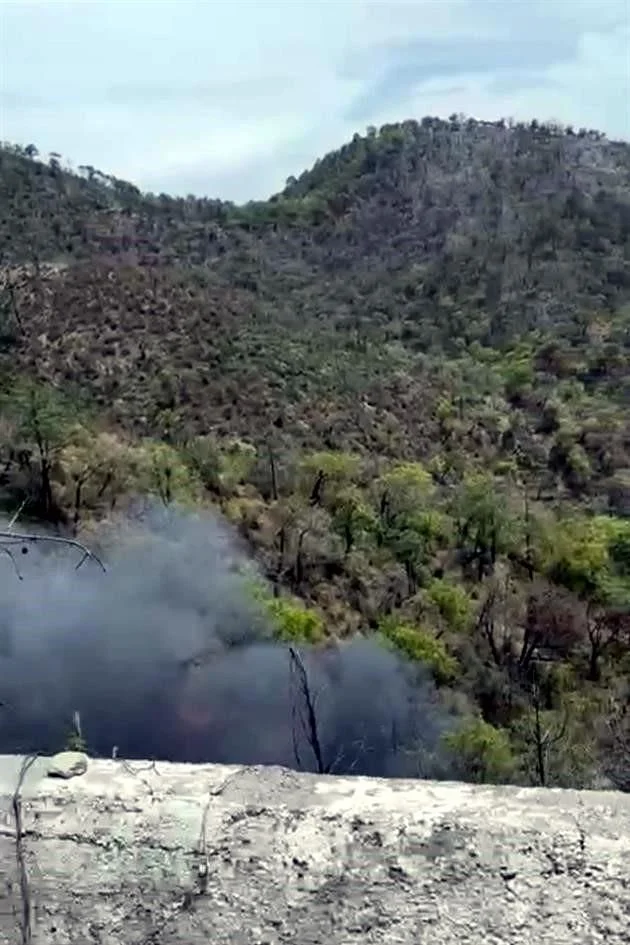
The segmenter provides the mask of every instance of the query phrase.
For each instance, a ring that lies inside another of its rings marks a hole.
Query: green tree
[[[221,477],[222,471],[222,458],[219,444],[214,437],[206,435],[199,435],[188,440],[183,447],[181,452],[185,462],[196,475],[205,489],[214,492],[220,492],[223,482]]]
[[[303,489],[307,495],[311,505],[327,505],[334,502],[339,491],[345,488],[359,476],[361,468],[361,460],[358,456],[340,451],[330,451],[312,453],[302,458],[299,464],[299,471]]]
[[[508,400],[515,404],[519,404],[531,393],[534,380],[534,369],[531,354],[527,349],[512,354],[507,360],[503,368],[505,387],[505,393]]]
[[[239,485],[247,481],[257,460],[257,451],[254,445],[239,439],[232,439],[219,450],[219,468],[218,479],[221,486],[227,491],[232,491]]]
[[[548,575],[550,579],[587,599],[598,596],[611,576],[611,545],[615,540],[615,520],[604,516],[573,515],[558,522],[549,524],[539,534],[537,554],[539,568]]]
[[[377,483],[380,500],[381,517],[385,526],[389,525],[400,517],[406,517],[414,514],[425,508],[433,496],[434,491],[432,475],[419,463],[403,463],[395,466],[381,477]]]
[[[487,475],[471,475],[465,479],[456,499],[454,510],[457,526],[457,545],[463,565],[475,565],[477,578],[480,582],[485,576],[493,574],[498,556],[508,547],[511,524],[503,495],[497,490],[497,484]]]
[[[630,580],[630,521],[618,519],[613,519],[611,523],[610,532],[610,536],[608,548],[612,566],[616,574],[622,578]]]
[[[73,524],[77,530],[85,511],[96,513],[107,497],[112,510],[118,499],[138,481],[139,464],[136,450],[113,434],[104,432],[95,433],[84,426],[78,426],[69,434],[68,441],[59,454],[60,478],[62,482],[58,490],[66,508],[70,513]]]
[[[365,497],[357,487],[351,485],[341,490],[335,497],[332,503],[332,520],[333,526],[343,539],[345,555],[349,554],[361,536],[373,532],[376,527],[376,517],[374,511],[367,502]]]
[[[421,579],[426,573],[429,563],[445,536],[445,520],[439,513],[432,511],[420,511],[405,517],[401,515],[385,530],[382,540],[393,553],[398,561],[404,566],[410,595],[415,594]]]
[[[149,494],[157,495],[165,506],[174,502],[187,503],[200,498],[200,482],[186,464],[177,450],[168,444],[149,440],[145,440],[138,449],[137,455],[138,459],[140,483]]]
[[[54,497],[53,482],[54,468],[59,456],[77,425],[77,410],[54,388],[22,379],[2,393],[2,412],[12,421],[14,442],[19,458],[16,462],[28,472],[29,490],[33,491],[31,510],[37,512],[45,520],[57,519],[61,514]]]
[[[405,568],[410,596],[414,594],[428,564],[445,537],[447,529],[445,517],[431,505],[436,494],[432,475],[419,463],[406,463],[396,465],[376,481],[379,498],[379,543],[388,547]]]

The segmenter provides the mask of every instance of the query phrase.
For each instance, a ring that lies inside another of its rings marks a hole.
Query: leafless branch
[[[6,554],[10,559],[13,565],[18,580],[22,581],[23,577],[19,569],[14,556],[10,548],[0,545],[0,553]],[[13,533],[13,529],[28,500],[25,498],[12,517],[9,523],[7,531]]]
[[[221,796],[228,786],[238,778],[247,768],[242,767],[236,771],[226,776],[219,784],[208,791],[208,799],[204,807],[198,842],[197,851],[198,855],[207,857],[207,820],[210,807],[213,798]]]
[[[567,731],[569,720],[569,714],[567,708],[563,707],[562,718],[558,729],[554,732],[551,726],[544,728],[543,723],[539,686],[533,685],[530,690],[531,701],[534,711],[533,723],[530,727],[530,736],[533,740],[536,756],[536,768],[541,787],[547,786],[548,772],[548,760],[551,749],[563,740]]]
[[[68,538],[53,536],[47,536],[14,532],[10,529],[0,531],[0,549],[6,550],[8,546],[17,545],[21,545],[24,547],[29,544],[44,543],[48,543],[57,544],[78,549],[82,553],[82,557],[74,570],[79,570],[86,560],[90,559],[97,563],[103,572],[107,572],[105,566],[99,557],[82,544],[76,540]]]
[[[346,763],[344,770],[344,774],[352,774],[363,756],[367,753],[365,739],[358,739],[353,742],[353,747],[357,749],[352,761],[348,763],[346,751],[343,746],[339,746],[337,753],[334,759],[327,767],[327,773],[333,773],[344,760]]]
[[[17,784],[12,799],[12,808],[15,826],[15,845],[16,859],[21,901],[20,937],[20,945],[31,945],[32,939],[31,908],[30,890],[24,848],[24,833],[22,815],[22,804],[21,793],[27,773],[38,758],[37,753],[24,758],[21,766]]]
[[[23,577],[19,569],[16,561],[13,554],[9,548],[4,547],[0,546],[0,553],[6,554],[10,559],[13,565],[18,580],[22,581]]]
[[[14,514],[8,526],[8,530],[12,531],[27,503],[28,499],[26,497]]]

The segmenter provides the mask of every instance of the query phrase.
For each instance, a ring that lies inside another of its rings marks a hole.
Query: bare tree
[[[314,755],[319,774],[330,773],[331,767],[324,759],[316,708],[317,694],[313,691],[307,671],[301,656],[295,647],[289,646],[289,656],[291,675],[292,701],[292,729],[294,753],[298,768],[302,767],[299,747],[300,733],[304,736]]]
[[[303,770],[303,763],[300,751],[300,739],[304,738],[314,756],[317,774],[330,774],[338,770],[342,764],[344,772],[351,773],[368,751],[365,738],[358,738],[353,741],[351,754],[347,753],[348,745],[344,745],[338,738],[334,738],[332,745],[324,746],[317,704],[320,692],[315,690],[301,655],[294,646],[289,646],[293,751],[298,769]],[[391,750],[395,752],[398,748],[394,722],[392,721]]]
[[[599,682],[602,674],[601,663],[604,656],[615,646],[620,646],[625,649],[630,645],[630,615],[625,608],[599,608],[589,604],[587,608],[587,634],[589,647],[588,666],[588,679],[593,682]]]
[[[549,778],[549,760],[552,749],[563,740],[566,734],[568,722],[568,715],[565,710],[557,727],[546,723],[543,715],[539,688],[535,683],[531,690],[531,703],[533,712],[529,735],[535,754],[535,766],[538,783],[542,787],[547,787]]]
[[[529,679],[533,663],[558,661],[567,657],[582,644],[585,634],[585,624],[581,603],[570,594],[541,580],[532,583],[525,595],[513,596],[514,582],[508,578],[487,581],[487,590],[477,617],[476,632],[485,640],[495,665],[500,668],[507,667],[518,679]]]

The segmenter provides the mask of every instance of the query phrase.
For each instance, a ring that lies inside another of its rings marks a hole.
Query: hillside
[[[0,336],[4,373],[1,451],[3,503],[76,530],[109,515],[136,491],[154,492],[163,500],[218,504],[246,538],[280,596],[268,602],[282,635],[301,640],[377,630],[408,657],[429,666],[446,699],[469,719],[459,745],[468,777],[583,785],[604,774],[620,786],[630,786],[628,703],[630,656],[630,146],[591,132],[451,118],[372,129],[316,164],[270,200],[239,206],[217,200],[148,195],[89,166],[73,174],[54,156],[43,164],[31,148],[5,147],[0,153]]]

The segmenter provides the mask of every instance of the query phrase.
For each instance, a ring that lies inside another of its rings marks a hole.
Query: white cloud
[[[280,188],[289,174],[296,173],[367,125],[457,111],[481,117],[549,118],[603,130],[614,137],[630,138],[630,6],[623,0],[259,0],[0,0],[0,137],[60,152],[76,164],[89,163],[156,191],[193,192],[239,200],[266,195]]]

